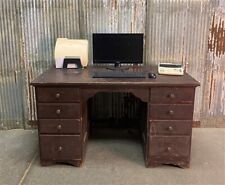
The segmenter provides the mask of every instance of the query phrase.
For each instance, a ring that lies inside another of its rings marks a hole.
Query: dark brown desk
[[[147,78],[141,79],[125,79],[115,79],[92,78],[90,72],[98,69],[90,68],[78,72],[73,69],[50,69],[35,79],[31,84],[35,86],[36,92],[39,138],[40,154],[41,165],[46,165],[58,162],[64,162],[72,164],[76,166],[80,166],[84,160],[89,130],[88,109],[87,100],[99,92],[130,92],[138,98],[147,103],[147,118],[142,131],[145,161],[146,167],[151,167],[163,164],[171,164],[183,167],[189,167],[193,117],[195,89],[200,84],[186,73],[184,76],[169,76],[157,75],[157,79],[151,79]],[[139,68],[138,70],[151,71],[147,68]]]

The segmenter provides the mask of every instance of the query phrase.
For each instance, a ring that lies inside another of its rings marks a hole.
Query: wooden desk
[[[78,72],[73,69],[50,69],[35,79],[31,84],[35,86],[36,92],[39,138],[40,154],[41,165],[46,165],[58,162],[63,162],[70,163],[76,166],[80,166],[84,160],[89,130],[89,121],[87,118],[87,100],[99,92],[130,92],[138,98],[147,103],[147,120],[142,131],[145,161],[146,167],[151,167],[163,164],[170,164],[177,165],[181,167],[189,167],[193,117],[195,89],[200,84],[186,73],[184,76],[169,76],[157,75],[157,79],[151,79],[147,78],[141,79],[117,79],[91,78],[91,70],[99,70],[94,68],[89,68]],[[138,68],[138,70],[151,71],[147,68]]]

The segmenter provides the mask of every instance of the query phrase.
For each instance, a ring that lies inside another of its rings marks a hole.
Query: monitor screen
[[[132,63],[130,64],[139,63],[143,63],[143,34],[120,34],[97,33],[93,34],[93,62],[94,64],[99,63],[97,64],[104,63],[113,63],[117,62],[124,63]]]

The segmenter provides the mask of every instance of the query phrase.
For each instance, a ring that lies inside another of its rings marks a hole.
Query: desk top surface
[[[131,71],[137,70],[147,72],[145,73],[154,72],[158,78],[154,79],[148,78],[146,73],[146,78],[92,78],[92,72],[98,70],[106,70],[103,68],[89,67],[83,70],[71,69],[59,69],[53,68],[46,71],[31,82],[31,85],[36,86],[50,86],[48,85],[55,86],[59,85],[70,86],[111,86],[133,86],[137,87],[146,86],[175,86],[173,85],[180,86],[198,86],[201,84],[189,75],[186,73],[182,76],[178,76],[160,75],[153,69],[146,67],[137,67],[128,69]]]

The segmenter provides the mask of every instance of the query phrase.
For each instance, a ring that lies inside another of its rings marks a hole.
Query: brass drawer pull
[[[61,112],[61,110],[59,108],[57,111],[56,109],[56,114],[58,114],[58,116]]]
[[[170,152],[171,152],[172,148],[171,147],[167,147],[167,151]]]
[[[169,131],[173,131],[173,127],[171,126],[169,126],[168,129]]]
[[[61,152],[63,149],[63,147],[61,146],[58,147],[58,152]]]
[[[61,95],[59,94],[61,93],[56,93],[56,96],[54,96],[58,99],[59,99]]]
[[[176,98],[175,94],[171,93],[170,93],[168,97],[172,99]]]
[[[59,124],[57,127],[58,130],[61,130],[62,128],[63,127]]]
[[[168,114],[169,113],[171,115],[175,114],[174,113],[174,111],[173,110],[169,110]]]

